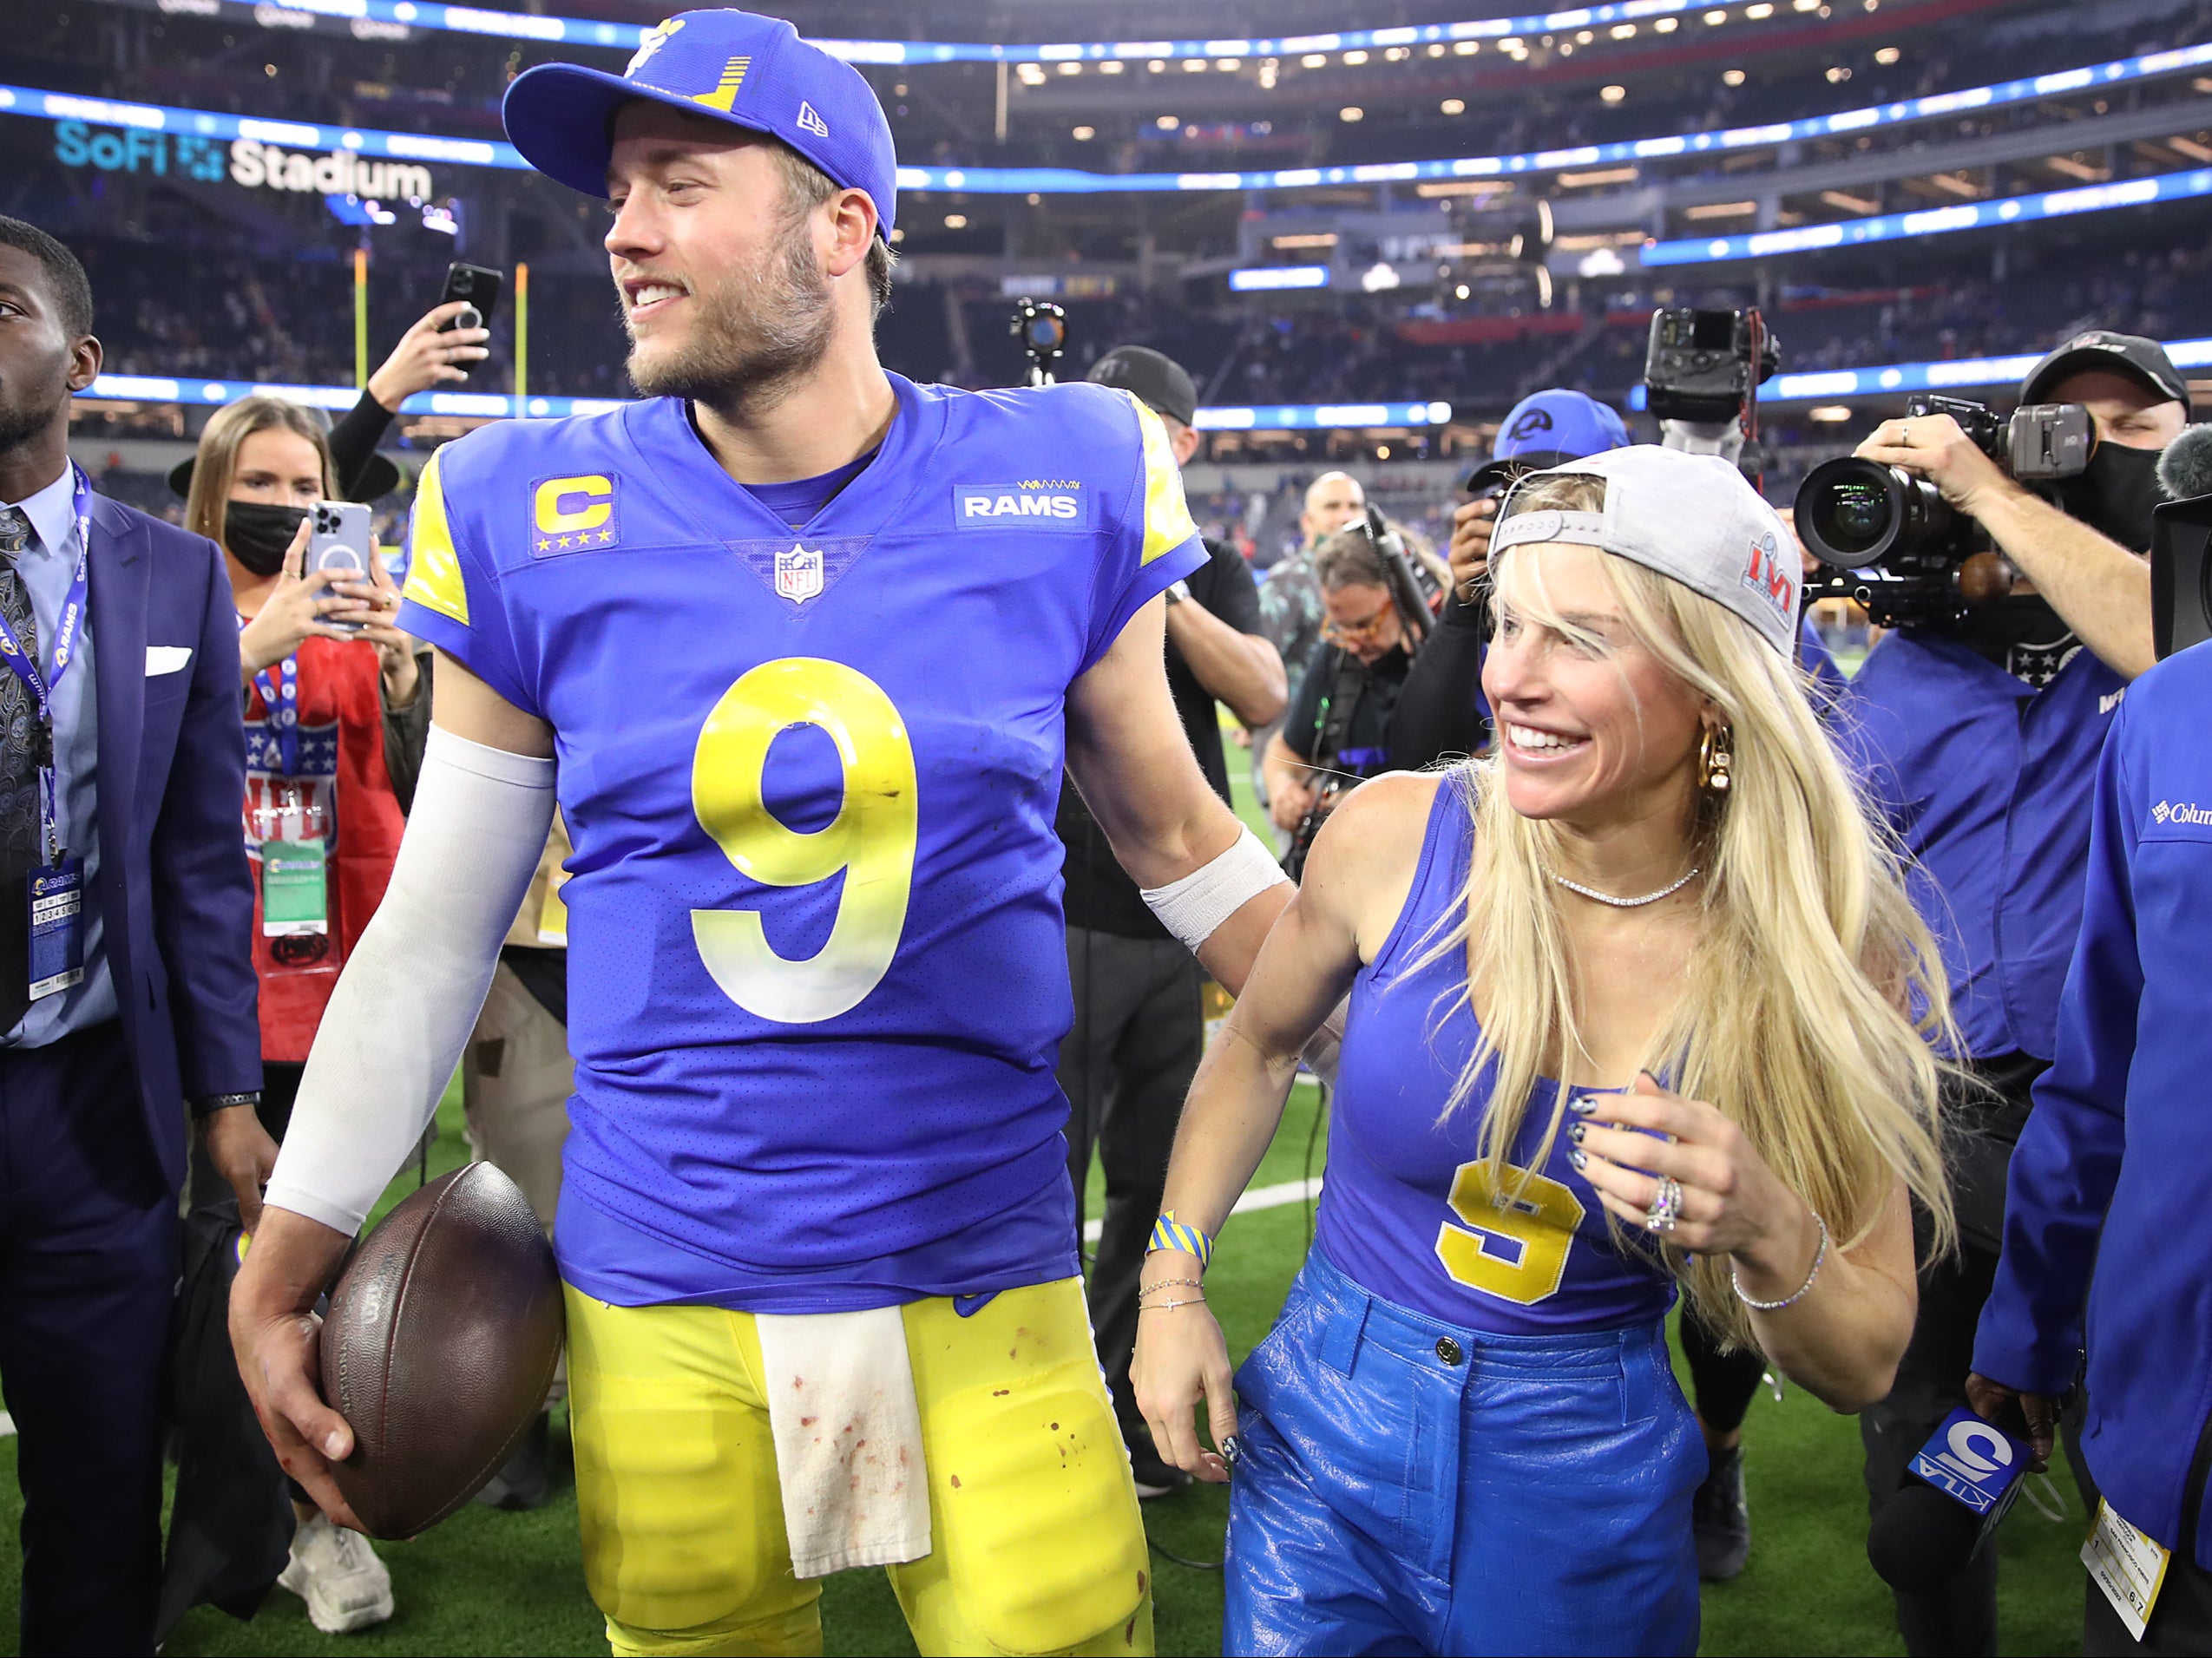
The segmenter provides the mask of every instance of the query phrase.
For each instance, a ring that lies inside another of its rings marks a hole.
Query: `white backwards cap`
[[[1795,652],[1802,571],[1796,547],[1780,518],[1728,460],[1640,444],[1601,453],[1527,475],[1514,486],[1515,495],[1538,480],[1574,475],[1596,476],[1606,484],[1603,512],[1513,511],[1510,496],[1492,541],[1492,555],[1520,544],[1559,542],[1593,547],[1673,579],[1742,617],[1785,658]]]

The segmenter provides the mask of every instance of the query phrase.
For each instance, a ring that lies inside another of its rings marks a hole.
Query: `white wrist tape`
[[[1141,895],[1161,923],[1186,947],[1195,952],[1222,923],[1251,898],[1289,880],[1271,854],[1247,826],[1230,847],[1194,872],[1160,888],[1143,889]]]
[[[352,1235],[416,1146],[456,1068],[496,969],[499,952],[542,855],[554,812],[555,762],[479,745],[433,726],[401,849],[384,899],[343,973],[321,1020],[266,1202]]]

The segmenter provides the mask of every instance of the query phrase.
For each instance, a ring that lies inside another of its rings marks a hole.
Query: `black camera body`
[[[1644,372],[1649,412],[1657,419],[1710,423],[1736,421],[1756,389],[1778,370],[1781,348],[1756,311],[1661,308],[1652,312]]]
[[[1021,344],[1030,362],[1026,383],[1033,387],[1055,384],[1057,364],[1067,344],[1068,331],[1066,312],[1060,305],[1023,298],[1016,302],[1010,321],[1010,332]]]
[[[1980,525],[1947,505],[1935,484],[1903,469],[1853,456],[1827,462],[1809,473],[1793,503],[1795,524],[1806,550],[1830,570],[1826,579],[1807,584],[1806,603],[1841,597],[1862,605],[1878,626],[1940,626],[1956,622],[1971,605],[2002,595],[2011,583]],[[1949,415],[1974,445],[2015,480],[2031,486],[2056,484],[2085,471],[2094,441],[2089,412],[2077,404],[2024,405],[2007,419],[1984,403],[1920,393],[1907,399],[1907,417]]]

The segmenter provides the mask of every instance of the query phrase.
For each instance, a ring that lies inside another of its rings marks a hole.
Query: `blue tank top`
[[[1474,840],[1464,766],[1446,774],[1434,798],[1413,886],[1392,934],[1355,980],[1342,1053],[1316,1242],[1332,1262],[1373,1294],[1463,1328],[1520,1335],[1616,1327],[1662,1317],[1675,1294],[1667,1275],[1616,1249],[1598,1195],[1568,1162],[1565,1125],[1528,1180],[1497,1193],[1476,1147],[1486,1087],[1440,1126],[1439,1117],[1480,1037],[1467,993],[1463,950],[1423,962],[1464,889]],[[1508,1157],[1514,1168],[1526,1168],[1541,1146],[1552,1117],[1558,1086],[1540,1080]]]

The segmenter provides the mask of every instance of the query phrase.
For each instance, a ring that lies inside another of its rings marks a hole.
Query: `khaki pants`
[[[498,967],[463,1059],[463,1075],[467,1141],[476,1160],[489,1161],[516,1182],[549,1237],[553,1230],[561,1189],[562,1148],[569,1128],[566,1104],[573,1086],[573,1063],[568,1051],[565,1028],[529,993],[513,970],[503,963]],[[555,1403],[566,1394],[565,1363],[550,1396]]]

